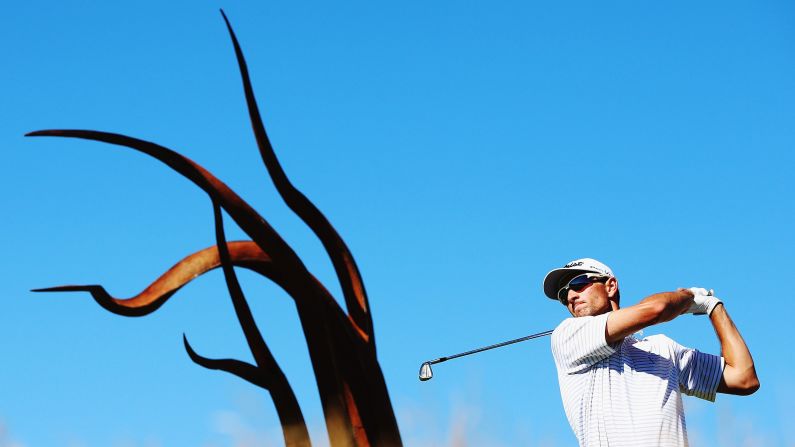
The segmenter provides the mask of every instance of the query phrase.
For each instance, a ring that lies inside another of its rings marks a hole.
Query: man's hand
[[[712,289],[708,290],[703,288],[692,287],[687,289],[694,294],[693,303],[685,313],[691,313],[695,315],[710,315],[716,306],[722,302],[719,298],[715,297]]]

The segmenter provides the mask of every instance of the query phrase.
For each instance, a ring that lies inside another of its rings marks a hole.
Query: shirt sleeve
[[[572,374],[578,373],[588,369],[594,364],[612,355],[616,351],[606,342],[605,333],[607,320],[610,313],[599,315],[565,319],[554,331],[551,338],[552,352],[557,368],[561,373]]]
[[[672,341],[678,369],[680,390],[685,394],[714,402],[725,364],[723,357],[705,353],[679,345]]]

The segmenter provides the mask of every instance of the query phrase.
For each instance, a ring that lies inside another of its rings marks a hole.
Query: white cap
[[[551,299],[557,300],[557,293],[563,285],[574,277],[584,273],[596,273],[610,277],[614,277],[612,270],[605,264],[591,258],[582,258],[567,263],[564,267],[552,270],[545,277],[543,283],[544,294]]]

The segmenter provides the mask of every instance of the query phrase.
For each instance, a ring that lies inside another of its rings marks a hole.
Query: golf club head
[[[430,362],[424,362],[421,366],[419,374],[419,377],[420,381],[425,381],[429,380],[433,377],[433,373],[432,371]]]

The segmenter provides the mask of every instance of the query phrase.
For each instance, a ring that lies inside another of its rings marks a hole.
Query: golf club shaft
[[[531,339],[549,335],[554,331],[549,330],[547,331],[530,335],[516,339],[484,347],[461,353],[439,358],[427,363],[436,364],[449,360],[492,349],[520,342]]]

